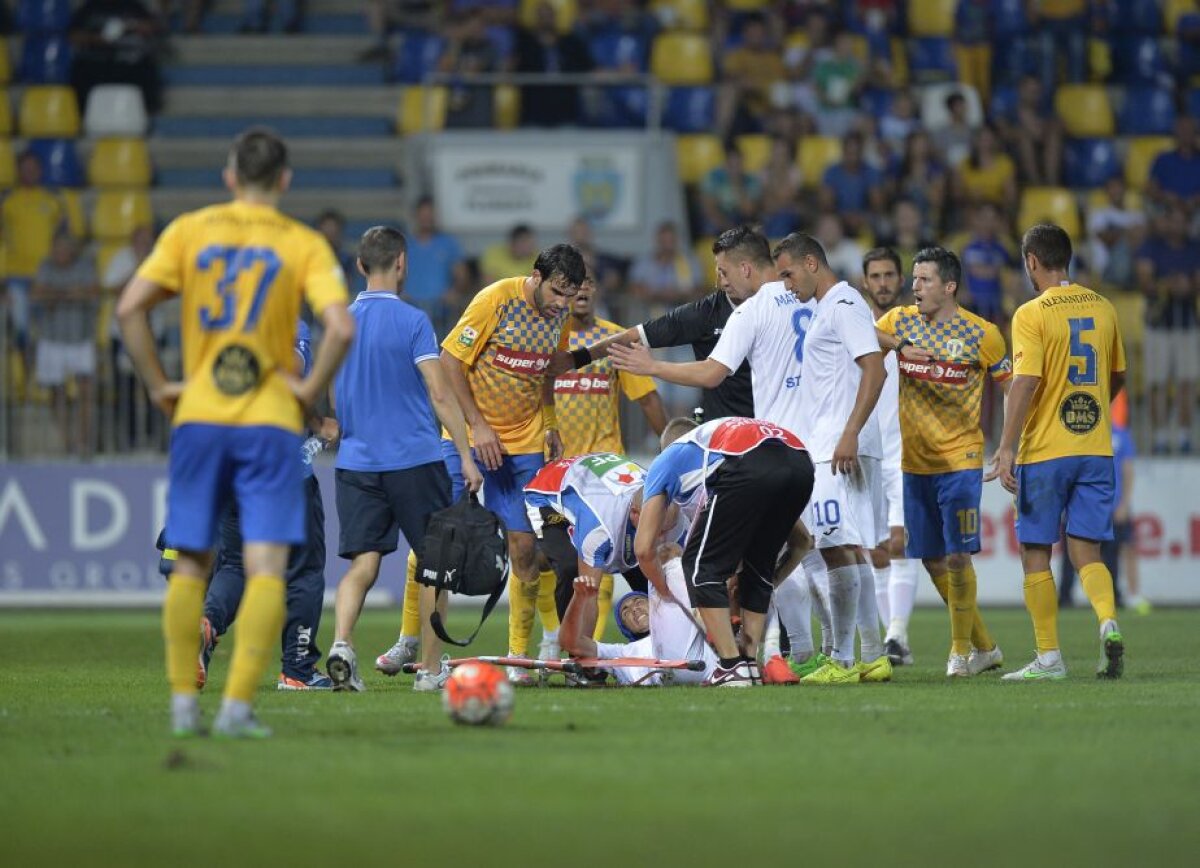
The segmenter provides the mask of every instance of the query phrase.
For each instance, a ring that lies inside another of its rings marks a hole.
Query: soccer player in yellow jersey
[[[1107,299],[1068,280],[1072,249],[1068,234],[1059,226],[1044,224],[1028,229],[1021,244],[1025,267],[1038,296],[1017,309],[1012,322],[1015,378],[1009,394],[1002,437],[988,479],[997,478],[1016,496],[1016,535],[1021,546],[1026,606],[1032,617],[1037,648],[1035,661],[1003,678],[1012,681],[1057,680],[1067,677],[1057,637],[1057,597],[1050,566],[1051,550],[1065,512],[1068,553],[1100,623],[1103,651],[1097,677],[1118,679],[1123,671],[1124,643],[1116,621],[1113,579],[1101,556],[1101,541],[1112,540],[1115,490],[1110,403],[1124,385],[1126,361],[1115,310]]]
[[[353,339],[344,276],[322,236],[280,213],[275,206],[291,180],[285,143],[269,130],[247,130],[234,143],[223,176],[234,201],[179,216],[165,230],[123,294],[116,309],[126,349],[155,403],[172,418],[165,542],[178,553],[164,602],[163,627],[175,734],[184,738],[201,732],[196,671],[204,596],[223,505],[234,499],[240,512],[247,583],[237,615],[237,640],[215,733],[227,737],[265,737],[271,732],[255,720],[250,703],[266,666],[277,651],[285,610],[284,572],[290,545],[304,543],[306,502],[300,460],[302,414],[327,388]],[[149,310],[175,293],[181,296],[185,382],[167,382],[148,322]],[[323,322],[325,334],[308,376],[298,379],[293,347],[302,298]]]
[[[441,361],[468,422],[475,459],[484,475],[484,503],[506,523],[514,584],[510,585],[509,655],[525,656],[539,585],[534,532],[525,508],[523,490],[548,458],[556,461],[562,454],[551,376],[546,372],[553,354],[569,345],[565,325],[568,305],[586,278],[582,255],[572,245],[557,244],[538,253],[531,275],[502,279],[478,292],[442,343]],[[454,485],[454,498],[462,491],[461,459],[449,439],[442,439],[443,455]],[[510,680],[529,681],[527,670],[510,670]]]
[[[913,344],[931,354],[926,362],[899,357],[900,386],[899,409],[902,444],[904,515],[907,527],[906,557],[921,559],[950,610],[951,648],[946,671],[947,677],[966,677],[1001,666],[1002,654],[986,630],[976,604],[976,578],[971,556],[980,550],[979,511],[982,489],[983,437],[979,422],[984,379],[988,376],[1007,385],[1012,369],[999,328],[958,305],[957,294],[961,281],[961,264],[955,253],[936,246],[919,251],[913,262],[914,305],[892,308],[875,325],[898,350]]]

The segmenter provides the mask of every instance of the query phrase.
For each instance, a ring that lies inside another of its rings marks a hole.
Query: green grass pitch
[[[844,688],[519,690],[512,723],[496,730],[457,728],[443,714],[438,696],[412,694],[409,679],[366,674],[369,691],[360,695],[277,693],[264,685],[258,706],[277,736],[259,743],[176,742],[167,737],[166,693],[156,612],[0,613],[0,865],[7,866],[434,866],[742,866],[783,865],[1124,866],[1194,865],[1200,842],[1200,685],[1196,672],[1200,611],[1160,611],[1122,623],[1129,647],[1126,678],[1116,684],[1094,680],[1098,643],[1090,610],[1062,614],[1062,637],[1072,678],[1061,684],[1002,685],[994,675],[954,684],[943,678],[947,625],[943,612],[918,611],[911,630],[918,666],[900,670],[893,684]],[[1028,661],[1032,633],[1023,610],[986,612],[1012,668]],[[365,617],[357,642],[367,661],[391,643],[397,615],[371,611]],[[228,664],[229,642],[219,648],[204,706],[211,717]],[[500,612],[476,646],[480,654],[501,649],[505,618]]]

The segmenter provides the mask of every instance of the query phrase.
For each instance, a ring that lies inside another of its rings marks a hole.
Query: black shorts
[[[451,505],[451,481],[444,464],[438,461],[401,470],[374,472],[337,469],[335,473],[337,510],[339,521],[339,556],[348,559],[365,552],[375,552],[386,555],[396,550],[401,532],[416,555],[420,557],[430,515]]]
[[[776,562],[793,528],[807,506],[812,492],[815,471],[807,453],[770,441],[739,457],[728,457],[708,480],[708,500],[692,527],[683,556],[683,566],[692,605],[701,608],[728,608],[727,580],[738,572],[738,594],[741,607],[751,612],[766,613],[771,598]]]

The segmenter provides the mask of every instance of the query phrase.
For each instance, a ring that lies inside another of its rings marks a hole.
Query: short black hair
[[[1054,224],[1044,223],[1033,226],[1027,230],[1022,239],[1022,257],[1033,253],[1045,269],[1056,271],[1067,271],[1073,255],[1072,243],[1069,236],[1063,228]]]
[[[772,264],[769,240],[756,228],[745,224],[727,230],[714,240],[712,248],[713,255],[728,254],[740,260],[745,259],[761,266],[768,266]]]
[[[509,238],[510,242],[524,235],[533,235],[532,227],[524,223],[513,226],[509,233]]]
[[[234,141],[230,157],[239,184],[269,190],[277,186],[282,175],[288,166],[288,149],[282,138],[270,128],[255,126],[244,131]]]
[[[862,268],[864,275],[867,273],[869,264],[873,262],[886,260],[893,263],[898,273],[903,275],[903,268],[901,260],[896,251],[889,247],[877,247],[868,251],[864,256],[862,262]]]
[[[544,281],[549,281],[556,275],[560,275],[570,286],[579,287],[586,278],[586,267],[581,252],[571,244],[559,243],[540,251],[534,263],[533,269],[539,273]]]
[[[960,285],[962,274],[961,263],[957,255],[951,251],[941,247],[929,247],[919,250],[914,259],[912,264],[932,263],[936,266],[939,277],[943,283],[953,282]]]
[[[363,234],[358,247],[358,258],[364,270],[371,274],[386,271],[407,248],[407,242],[403,233],[393,227],[380,225],[372,227]]]
[[[434,197],[430,194],[427,193],[420,196],[415,203],[415,208],[419,209],[423,207],[434,205]]]
[[[806,233],[794,232],[788,235],[775,246],[772,255],[776,260],[785,253],[794,259],[801,259],[807,256],[814,256],[823,267],[829,268],[827,256],[823,246],[814,238]]]
[[[316,218],[315,224],[319,226],[322,222],[330,221],[335,222],[339,227],[344,228],[346,224],[346,218],[340,211],[331,208],[323,211]]]

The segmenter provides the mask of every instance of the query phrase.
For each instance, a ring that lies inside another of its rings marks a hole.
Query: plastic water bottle
[[[316,454],[322,451],[327,446],[326,441],[316,436],[309,436],[303,443],[301,449],[302,463],[305,465],[311,465]]]

